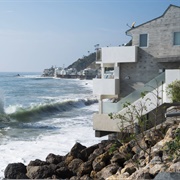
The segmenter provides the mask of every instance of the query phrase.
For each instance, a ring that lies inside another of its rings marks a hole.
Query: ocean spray
[[[4,96],[2,91],[0,89],[0,114],[3,114],[4,112]]]

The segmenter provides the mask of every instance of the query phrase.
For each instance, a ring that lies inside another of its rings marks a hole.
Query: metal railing
[[[144,85],[145,86],[141,88],[136,90],[116,103],[108,102],[103,102],[103,106],[102,110],[103,114],[114,113],[116,113],[123,109],[124,104],[128,102],[128,103],[132,103],[141,98],[142,91],[143,92],[150,92],[157,88],[163,84],[164,84],[165,80],[165,72],[163,72],[155,78],[150,81]]]

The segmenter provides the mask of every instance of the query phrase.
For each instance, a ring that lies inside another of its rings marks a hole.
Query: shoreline
[[[180,130],[180,125],[179,121],[175,122],[171,121],[166,121],[163,125],[163,131],[165,131],[164,138],[157,137],[149,140],[153,142],[156,140],[152,148],[151,157],[152,155],[150,162],[146,155],[131,141],[127,143],[123,144],[116,140],[104,140],[97,144],[87,147],[77,142],[66,155],[56,155],[51,153],[47,156],[45,161],[40,160],[38,159],[30,161],[27,166],[21,163],[14,163],[10,164],[6,167],[5,174],[5,178],[12,179],[20,178],[41,179],[49,178],[52,179],[68,179],[75,180],[80,179],[84,180],[85,179],[89,180],[94,179],[105,179],[109,180],[114,179],[128,178],[133,179],[139,179],[145,177],[148,179],[155,179],[159,176],[170,176],[172,175],[179,178],[180,176],[180,158],[178,157],[174,158],[173,160],[169,158],[165,152],[160,153],[165,142],[172,140],[175,135],[176,130]],[[135,157],[139,159],[139,166],[132,161]],[[162,126],[158,126],[159,130],[162,130]]]

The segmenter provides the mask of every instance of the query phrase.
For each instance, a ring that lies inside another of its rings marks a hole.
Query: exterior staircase
[[[124,120],[118,118],[112,119],[110,118],[109,113],[118,114],[128,119],[129,118],[134,118],[134,123],[138,124],[138,120],[135,116],[137,115],[135,114],[134,113],[134,117],[129,117],[129,114],[127,114],[127,111],[132,110],[131,107],[135,107],[140,113],[141,110],[141,115],[146,117],[147,120],[149,120],[149,124],[151,124],[151,128],[155,123],[159,124],[165,121],[165,117],[166,109],[170,107],[171,105],[170,101],[167,96],[166,91],[166,86],[173,81],[177,79],[180,79],[180,77],[176,76],[172,77],[171,72],[167,71],[168,72],[165,71],[147,83],[142,88],[138,89],[119,101],[115,103],[111,102],[102,102],[102,110],[101,114],[94,114],[93,120],[93,129],[94,127],[96,137],[100,137],[114,132],[120,132],[123,125],[123,129],[127,129],[130,125],[128,121],[122,121]],[[127,107],[123,107],[127,103],[131,104]],[[155,119],[156,119],[156,122],[154,122],[150,120]],[[142,106],[144,106],[147,108],[142,108]],[[142,94],[144,95],[142,98]],[[152,116],[156,116],[155,118]],[[176,73],[179,73],[179,69],[178,72]]]

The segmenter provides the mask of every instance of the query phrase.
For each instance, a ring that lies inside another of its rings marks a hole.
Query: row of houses
[[[93,94],[97,96],[99,100],[99,112],[93,115],[93,128],[95,131],[95,136],[99,137],[114,133],[115,134],[119,133],[120,129],[128,127],[130,123],[124,123],[122,126],[122,119],[116,119],[112,120],[109,115],[111,113],[119,114],[123,116],[126,114],[127,110],[123,105],[127,102],[137,107],[139,103],[144,103],[140,93],[145,91],[149,93],[145,97],[151,99],[151,103],[147,105],[147,110],[142,113],[150,120],[156,107],[156,106],[151,105],[156,103],[153,99],[152,95],[155,89],[160,90],[158,107],[163,107],[159,118],[160,120],[164,120],[164,115],[171,100],[168,96],[166,90],[167,86],[175,80],[180,80],[180,6],[170,5],[161,16],[144,23],[135,27],[133,25],[125,34],[131,37],[131,41],[128,45],[119,47],[102,47],[97,50],[96,61],[101,67],[101,78],[97,78],[93,80]]]
[[[44,69],[42,76],[45,77],[49,77],[70,78],[74,78],[87,79],[91,79],[99,76],[100,75],[100,71],[97,69],[87,68],[83,70],[78,72],[75,68],[68,68],[70,69],[59,67],[53,67],[52,65],[52,67],[48,69]]]

